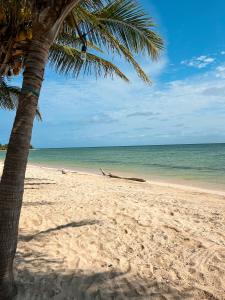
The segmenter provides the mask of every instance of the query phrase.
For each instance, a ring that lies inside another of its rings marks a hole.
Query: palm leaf
[[[107,29],[118,41],[121,44],[133,53],[140,53],[140,51],[144,51],[154,59],[158,58],[159,51],[163,49],[163,40],[152,30],[155,26],[148,15],[146,13],[134,0],[119,0],[113,1],[111,0],[107,6],[100,10],[92,13],[86,9],[81,5],[73,12],[81,24],[84,32],[90,32],[94,39],[101,40],[101,32],[104,35],[101,31],[102,28]],[[97,30],[99,32],[98,39],[95,35]]]
[[[58,44],[72,47],[81,49],[83,43],[81,39],[74,30],[68,29],[67,25],[66,27],[65,25],[64,28],[60,33],[57,38],[55,43]],[[97,51],[103,53],[103,50],[99,47],[91,42],[92,41],[87,41],[87,47]]]
[[[3,79],[0,84],[0,108],[10,110],[16,110],[18,106],[18,102],[21,89],[19,87],[13,86],[8,85]],[[40,108],[37,108],[36,113],[36,117],[40,122],[42,119],[41,113],[39,109]]]
[[[77,77],[80,74],[81,70],[84,74],[89,75],[94,73],[96,77],[101,76],[110,76],[112,77],[114,73],[119,77],[128,82],[128,79],[115,65],[110,62],[91,53],[87,53],[87,59],[85,62],[80,59],[81,52],[74,48],[57,44],[53,44],[50,50],[50,57],[49,55],[50,65],[55,67],[57,71],[63,74],[69,74]]]
[[[104,35],[107,42],[110,46],[110,48],[117,52],[117,54],[121,56],[122,55],[134,68],[138,75],[143,81],[147,83],[151,83],[151,81],[149,77],[144,71],[138,63],[134,58],[131,52],[124,46],[117,41],[112,34],[103,28],[100,30],[105,33],[104,34]]]
[[[18,98],[20,91],[20,89],[16,87],[12,86],[9,86],[3,79],[0,84],[0,108],[12,110],[16,109],[17,105]]]
[[[98,46],[98,48],[104,49],[109,53],[116,53],[121,56],[122,55],[133,67],[142,80],[149,84],[150,79],[135,59],[134,54],[142,53],[151,56],[152,59],[157,59],[160,51],[163,47],[162,39],[152,30],[154,26],[150,18],[134,0],[118,0],[114,1],[110,0],[104,2],[105,5],[94,11],[89,11],[83,3],[72,12],[71,27],[67,26],[67,35],[70,31],[71,36],[75,36],[76,43],[78,44],[79,36],[82,45],[82,36],[86,37],[89,44]],[[78,33],[76,31],[77,24],[79,24]]]

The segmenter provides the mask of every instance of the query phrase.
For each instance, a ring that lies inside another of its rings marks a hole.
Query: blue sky
[[[141,0],[143,5],[158,25],[157,29],[165,40],[166,48],[158,62],[154,63],[145,58],[138,58],[143,67],[151,76],[153,83],[150,87],[145,85],[136,76],[133,70],[122,61],[118,64],[131,80],[130,84],[125,83],[119,79],[110,79],[100,78],[96,81],[93,77],[81,77],[77,79],[60,77],[48,68],[45,77],[40,103],[43,118],[43,122],[35,122],[32,142],[36,147],[93,146],[164,144],[218,142],[225,142],[225,4],[224,0],[169,0]],[[0,142],[7,142],[14,117],[14,113],[0,111]]]

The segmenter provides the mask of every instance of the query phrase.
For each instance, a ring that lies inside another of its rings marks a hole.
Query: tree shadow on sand
[[[219,300],[214,295],[202,289],[195,287],[185,289],[182,283],[170,281],[165,279],[157,280],[153,273],[151,277],[143,277],[138,273],[132,273],[130,268],[127,272],[123,272],[119,269],[111,264],[103,264],[91,270],[81,269],[75,260],[74,265],[74,269],[66,269],[67,265],[63,257],[52,256],[44,252],[38,252],[33,249],[25,247],[16,253],[15,266],[15,277],[18,288],[18,294],[15,300],[126,300],[130,299],[135,300],[184,300],[189,299],[194,300]],[[83,220],[85,221],[69,223],[42,231],[30,237],[34,238],[41,234],[45,234],[69,227],[76,227],[95,224],[99,221],[89,220]]]
[[[73,222],[57,226],[57,227],[47,229],[31,235],[25,235],[19,234],[19,241],[28,242],[32,240],[41,235],[44,235],[53,232],[57,231],[62,230],[69,227],[74,228],[89,225],[93,225],[101,223],[97,220],[82,220],[84,221],[77,222]]]
[[[54,180],[47,178],[40,178],[30,177],[26,177],[25,180],[25,182],[34,181],[43,181],[43,180],[47,181],[54,182]]]
[[[178,283],[165,281],[159,281],[153,276],[150,278],[144,278],[138,274],[132,274],[130,271],[126,272],[121,272],[121,270],[107,266],[102,267],[102,270],[84,270],[77,268],[73,270],[66,270],[63,267],[63,261],[59,259],[53,259],[44,253],[31,251],[25,253],[17,251],[15,265],[16,269],[15,278],[18,289],[18,294],[15,300],[130,300],[184,300],[188,299],[193,300],[218,300],[221,299],[203,289],[196,287],[184,288],[184,286]]]
[[[25,181],[25,185],[24,189],[37,189],[41,186],[48,185],[54,185],[57,183],[52,180],[48,179],[32,178],[26,178]]]
[[[191,290],[181,291],[175,287],[167,283],[159,282],[156,280],[149,280],[136,277],[136,278],[124,273],[114,270],[115,271],[91,272],[84,272],[81,270],[77,270],[73,272],[55,272],[50,271],[46,273],[33,273],[28,270],[22,270],[17,276],[18,294],[16,300],[31,300],[52,299],[57,300],[61,299],[70,300],[123,300],[127,299],[138,300],[162,300],[166,299],[175,300],[196,299],[198,298],[192,298]]]
[[[43,201],[34,201],[30,202],[28,201],[24,201],[23,203],[23,207],[32,206],[38,206],[38,207],[40,206],[51,205],[55,204],[55,202]]]
[[[47,185],[53,185],[57,183],[51,182],[33,182],[31,183],[25,183],[25,187],[28,186],[32,186]]]

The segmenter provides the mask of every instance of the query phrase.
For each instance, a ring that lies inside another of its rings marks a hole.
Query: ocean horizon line
[[[214,188],[225,189],[225,143],[208,143],[202,144],[197,144],[150,145],[122,146],[92,147],[76,147],[54,148],[37,148],[30,151],[29,158],[29,162],[64,168],[70,168],[75,169],[96,171],[102,168],[110,172],[117,174],[127,174],[131,176],[160,179],[169,182],[178,181],[189,185],[192,184],[202,186],[208,185]],[[0,155],[0,159],[4,159],[5,155],[5,151],[1,151]]]
[[[184,146],[182,145],[188,146],[207,145],[225,145],[225,142],[209,142],[207,143],[183,143],[165,144],[151,144],[133,145],[124,145],[100,146],[75,146],[57,147],[35,147],[34,145],[34,149],[30,149],[30,150],[55,149],[72,149],[93,148],[113,148],[137,147],[154,147],[161,146],[159,147],[168,146]]]

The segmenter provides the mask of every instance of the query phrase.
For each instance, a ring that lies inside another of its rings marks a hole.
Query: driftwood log
[[[140,182],[146,182],[146,180],[141,178],[136,178],[130,177],[132,178],[126,177],[121,177],[110,173],[106,173],[101,167],[100,170],[103,176],[106,176],[111,178],[115,178],[128,180]]]

